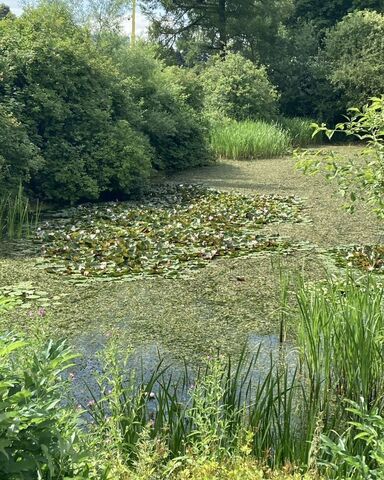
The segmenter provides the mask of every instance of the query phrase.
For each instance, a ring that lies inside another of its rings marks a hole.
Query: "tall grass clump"
[[[285,155],[291,147],[291,141],[288,133],[279,126],[261,121],[248,121],[239,122],[233,121],[220,125],[214,126],[211,136],[211,145],[216,156],[235,160],[261,158],[271,158]]]
[[[325,135],[318,135],[314,136],[314,129],[313,125],[316,123],[312,120],[307,118],[296,117],[292,118],[283,117],[279,119],[278,124],[282,129],[288,133],[292,141],[293,147],[307,147],[311,146],[318,145],[324,142]]]
[[[345,398],[358,403],[362,397],[369,408],[384,407],[384,291],[374,278],[368,277],[361,282],[349,277],[341,283],[331,280],[321,288],[309,289],[302,286],[296,294],[300,311],[298,334],[298,343],[302,353],[302,361],[307,372],[311,387],[322,395],[324,405],[327,405],[332,397]]]
[[[106,374],[99,378],[99,389],[92,392],[92,399],[87,410],[95,422],[100,445],[108,441],[112,458],[119,458],[129,467],[135,466],[140,457],[140,439],[148,429],[149,439],[159,439],[165,448],[167,460],[171,461],[192,455],[196,459],[213,459],[220,461],[246,448],[253,457],[264,464],[279,466],[291,463],[300,456],[306,457],[309,447],[306,442],[296,445],[298,425],[292,413],[297,387],[296,369],[288,369],[281,365],[274,365],[272,360],[263,366],[259,349],[254,355],[247,355],[245,349],[238,360],[234,361],[217,358],[208,360],[205,366],[194,372],[186,368],[183,373],[172,375],[169,370],[160,363],[144,382],[142,377],[127,375],[128,366],[115,358],[105,370]],[[304,451],[299,455],[299,448]]]
[[[38,201],[33,212],[32,210],[30,202],[21,185],[20,185],[17,191],[0,197],[0,240],[5,238],[10,239],[18,239],[29,236],[34,228],[35,229],[39,220],[41,207]]]

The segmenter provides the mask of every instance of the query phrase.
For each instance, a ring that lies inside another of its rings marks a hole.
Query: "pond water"
[[[83,335],[78,337],[74,344],[75,351],[79,352],[80,356],[71,372],[73,376],[73,391],[76,402],[85,406],[92,398],[91,392],[97,398],[99,394],[98,378],[103,374],[103,366],[102,355],[110,340],[108,336],[95,333]],[[129,353],[129,359],[127,363],[128,369],[127,376],[134,371],[138,379],[148,382],[161,361],[166,369],[165,378],[172,378],[175,382],[184,375],[187,367],[192,382],[198,368],[205,364],[207,358],[203,359],[201,364],[192,363],[187,359],[183,362],[173,357],[171,353],[158,344],[148,343],[132,350],[128,348],[124,352],[124,346],[120,344],[119,349],[123,356]],[[297,365],[297,352],[292,343],[281,344],[277,335],[260,335],[256,333],[251,333],[245,346],[247,358],[258,357],[253,365],[249,377],[254,385],[263,380],[270,370],[271,366],[284,365],[288,370],[290,379],[294,375]],[[245,361],[244,368],[250,365]]]

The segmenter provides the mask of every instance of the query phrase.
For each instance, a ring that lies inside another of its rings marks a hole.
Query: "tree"
[[[87,25],[92,29],[93,33],[116,32],[121,30],[123,20],[126,18],[131,9],[131,0],[22,0],[24,7],[31,8],[35,8],[39,6],[50,5],[62,5],[70,11],[74,19],[80,24]]]
[[[207,111],[215,116],[226,117],[237,120],[254,119],[264,119],[271,120],[276,116],[278,95],[268,78],[265,67],[259,67],[238,53],[229,53],[224,60],[217,56],[212,58],[207,67],[201,75],[201,79],[204,89],[206,98],[205,102]]]
[[[10,15],[11,11],[10,12],[10,7],[2,3],[1,5],[0,3],[0,20],[3,19],[9,15]]]
[[[308,21],[312,21],[318,28],[322,29],[332,27],[346,15],[351,12],[357,10],[371,9],[380,12],[384,11],[384,0],[307,0],[295,0],[295,7],[293,17],[295,19],[295,23],[299,23],[303,20]]]
[[[347,107],[364,105],[370,97],[377,96],[384,92],[384,15],[371,11],[358,11],[348,15],[329,32],[326,37],[324,51],[320,58],[323,63],[327,77],[336,91],[340,92]]]
[[[207,56],[218,53],[223,57],[228,50],[246,52],[247,56],[254,60],[259,59],[266,43],[271,44],[271,40],[276,36],[282,20],[290,12],[291,0],[148,0],[143,0],[143,4],[152,21],[151,30],[152,37],[168,47],[175,47],[177,51],[182,51],[183,57],[193,58],[194,62],[204,60]],[[190,53],[194,49],[195,53],[194,58]]]

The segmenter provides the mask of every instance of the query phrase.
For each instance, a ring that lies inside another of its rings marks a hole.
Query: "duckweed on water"
[[[46,224],[40,235],[43,242],[44,266],[49,271],[77,277],[120,277],[124,275],[160,275],[166,277],[177,276],[181,271],[202,267],[213,258],[226,256],[235,257],[260,251],[287,248],[288,242],[276,236],[266,236],[259,233],[263,225],[279,222],[300,222],[304,220],[302,203],[294,196],[283,197],[276,195],[245,195],[215,191],[194,185],[168,185],[153,190],[140,205],[125,202],[96,205],[85,205],[65,212],[61,218],[56,218]]]

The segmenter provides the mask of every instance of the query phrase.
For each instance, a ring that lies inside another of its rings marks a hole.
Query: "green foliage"
[[[148,434],[153,441],[163,441],[162,459],[166,458],[181,468],[193,458],[192,465],[201,465],[215,461],[219,463],[241,451],[262,462],[276,467],[291,464],[300,465],[309,470],[330,457],[319,448],[322,433],[332,439],[341,434],[354,418],[350,410],[345,409],[345,396],[358,403],[363,396],[370,412],[375,408],[382,413],[384,392],[382,355],[383,343],[383,294],[380,285],[369,278],[360,283],[347,276],[339,281],[329,280],[319,285],[295,284],[298,309],[290,312],[298,322],[297,354],[290,352],[288,347],[281,346],[278,353],[272,353],[270,360],[263,360],[259,349],[252,358],[243,353],[238,361],[209,360],[197,375],[187,369],[177,380],[160,364],[147,381],[137,386],[137,378],[129,378],[123,363],[104,384],[115,385],[113,378],[118,378],[120,387],[90,406],[90,412],[102,428],[101,445],[108,438],[118,439],[111,457],[123,459],[129,465],[137,465],[141,455],[132,441],[132,432],[137,440],[149,428]],[[355,454],[363,452],[365,447],[351,444]],[[117,410],[107,405],[114,399],[120,404]],[[116,418],[107,419],[110,411],[117,411]],[[140,405],[133,418],[130,413],[135,405]],[[108,428],[117,424],[119,435]],[[367,432],[370,424],[364,422]],[[153,387],[154,394],[148,394]]]
[[[281,34],[278,43],[278,50],[273,58],[269,59],[268,63],[272,63],[272,68],[270,68],[270,77],[272,81],[277,87],[281,94],[280,103],[280,109],[284,115],[303,117],[312,116],[318,110],[319,84],[320,77],[316,73],[314,69],[314,62],[318,54],[319,46],[319,35],[314,25],[310,22],[303,22],[292,28],[286,29]]]
[[[340,435],[335,441],[324,435],[322,438],[322,448],[326,455],[323,465],[326,467],[327,475],[335,479],[359,479],[382,480],[384,469],[384,418],[378,413],[377,409],[368,410],[363,401],[359,403],[353,402],[348,402],[350,406],[347,409],[354,419],[350,421],[347,430]]]
[[[314,124],[315,129],[314,133],[323,132],[331,139],[335,133],[340,132],[350,137],[355,137],[364,142],[366,147],[360,158],[343,160],[332,153],[319,151],[314,156],[307,152],[301,153],[297,166],[305,173],[323,173],[330,179],[335,179],[339,184],[340,190],[347,201],[346,206],[353,213],[357,199],[366,202],[380,218],[384,217],[384,199],[383,195],[384,181],[384,97],[370,99],[370,103],[361,109],[353,108],[349,110],[352,116],[345,122],[337,124],[334,130],[329,129],[323,124],[319,126]]]
[[[278,125],[289,133],[293,146],[298,147],[305,147],[318,144],[324,141],[321,135],[313,136],[313,120],[304,118],[280,118],[278,121]]]
[[[219,56],[214,56],[200,77],[206,97],[205,105],[208,112],[219,117],[227,117],[234,120],[261,119],[270,120],[276,117],[278,95],[276,90],[270,82],[265,68],[257,66],[239,54],[228,53],[224,59]]]
[[[129,49],[123,44],[113,54],[121,74],[127,78],[128,87],[135,104],[141,105],[143,112],[141,128],[148,137],[151,145],[155,152],[154,166],[158,169],[172,170],[205,164],[211,159],[208,142],[208,123],[203,119],[202,110],[202,92],[195,75],[191,72],[176,67],[168,69],[161,61],[156,59],[154,49],[142,44]]]
[[[341,20],[347,14],[355,10],[359,10],[370,9],[380,11],[384,11],[384,4],[383,0],[323,0],[319,2],[316,0],[294,0],[295,7],[294,16],[303,19],[313,21],[319,29],[325,29],[333,26]]]
[[[165,51],[174,56],[179,63],[190,65],[202,63],[213,54],[220,51],[222,56],[230,50],[242,53],[253,60],[267,61],[271,50],[275,51],[274,45],[283,21],[287,19],[292,9],[291,0],[271,0],[267,2],[260,0],[215,0],[208,2],[198,2],[191,0],[143,0],[142,4],[150,13],[152,21],[150,30],[152,38],[159,42]]]
[[[265,250],[273,250],[286,247],[287,242],[274,236],[264,236],[260,230],[262,226],[270,223],[288,221],[299,222],[303,220],[301,202],[294,197],[260,196],[249,196],[231,193],[225,193],[194,186],[171,186],[161,188],[149,195],[146,204],[139,206],[122,203],[80,207],[65,214],[62,220],[54,221],[43,230],[41,236],[44,243],[45,263],[47,270],[79,278],[157,275],[168,277],[176,276],[187,269],[203,267],[209,261],[222,256],[237,256]]]
[[[258,349],[252,356],[244,350],[236,361],[219,357],[203,360],[201,368],[195,372],[187,367],[175,371],[161,359],[149,373],[132,368],[129,352],[125,358],[115,340],[102,352],[100,373],[96,373],[86,410],[94,421],[82,432],[78,425],[78,414],[73,411],[65,396],[66,384],[62,374],[72,362],[73,354],[61,343],[31,346],[10,337],[0,340],[0,430],[1,454],[0,473],[10,479],[60,479],[67,478],[127,479],[167,478],[181,480],[195,478],[265,478],[259,464],[275,468],[287,466],[287,472],[295,473],[292,464],[313,471],[316,465],[335,478],[364,478],[379,478],[383,460],[382,425],[384,382],[382,355],[383,347],[383,290],[372,277],[357,281],[349,277],[313,285],[300,282],[294,285],[297,308],[285,311],[298,323],[297,346],[292,352],[288,344],[280,345],[267,361]],[[345,409],[345,397],[356,403]],[[356,407],[363,397],[364,411]],[[282,308],[286,309],[287,305],[282,294]]]
[[[0,21],[6,17],[12,15],[10,10],[9,6],[8,6],[3,3],[1,3],[0,6]]]
[[[259,158],[270,158],[280,156],[287,154],[292,145],[289,133],[278,125],[268,123],[261,121],[245,121],[241,122],[232,121],[221,124],[217,123],[213,129],[211,135],[211,145],[216,155],[223,158],[228,158],[237,160]]]
[[[82,458],[75,448],[76,437],[74,433],[76,417],[73,412],[70,416],[60,405],[64,397],[65,383],[61,374],[71,366],[74,356],[64,343],[49,343],[34,349],[24,342],[10,336],[0,338],[0,476],[9,480],[56,479],[67,478],[75,472],[71,467]]]
[[[80,199],[95,199],[105,192],[118,193],[129,193],[146,179],[150,170],[151,150],[145,137],[132,127],[140,117],[138,109],[125,91],[125,87],[111,61],[98,51],[89,33],[74,24],[65,8],[56,3],[29,11],[17,20],[6,20],[0,23],[0,68],[3,78],[0,90],[4,104],[8,105],[27,133],[30,140],[39,150],[45,161],[29,183],[36,193],[56,201],[76,201]],[[25,174],[26,167],[22,165],[15,174]],[[15,154],[7,148],[7,155],[17,155],[16,144],[14,148]],[[34,149],[23,139],[24,148]]]
[[[34,173],[38,171],[43,165],[43,160],[38,149],[31,141],[24,127],[18,121],[2,103],[0,103],[0,196],[17,189],[20,184],[28,181]]]
[[[335,89],[340,92],[347,107],[356,106],[362,107],[370,97],[381,95],[384,90],[384,46],[382,41],[384,34],[384,15],[373,11],[358,11],[347,16],[330,31],[326,37],[323,57],[321,57],[325,65],[326,75]]]
[[[382,356],[383,352],[383,339],[382,334],[384,326],[383,303],[383,293],[380,283],[370,276],[358,282],[347,275],[345,279],[328,281],[313,288],[299,288],[297,297],[300,310],[298,336],[298,343],[311,387],[311,397],[307,397],[307,407],[313,406],[324,413],[323,422],[326,429],[339,429],[343,418],[337,413],[343,406],[339,403],[344,397],[357,402],[363,397],[369,409],[376,407],[382,410],[383,404],[384,381]],[[333,426],[332,410],[339,423]]]

